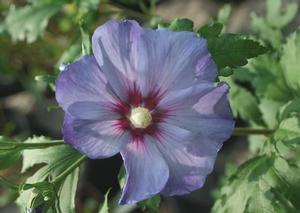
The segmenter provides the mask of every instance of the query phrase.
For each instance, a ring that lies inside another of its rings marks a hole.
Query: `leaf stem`
[[[13,183],[5,178],[1,176],[0,177],[0,183],[1,183],[6,186],[12,189],[17,190],[19,189],[19,186],[17,184]]]
[[[86,158],[86,157],[87,156],[83,155],[67,169],[59,175],[52,180],[51,182],[53,183],[57,183],[63,180],[64,179],[78,167]]]
[[[247,128],[235,128],[235,129],[232,135],[235,136],[239,136],[256,135],[264,135],[266,136],[271,134],[274,133],[274,130],[270,129],[263,129],[251,128],[245,127]]]
[[[39,143],[37,142],[33,143],[19,142],[0,142],[0,150],[15,149],[15,148],[28,149],[38,149],[45,148],[53,146],[61,145],[65,143],[64,142],[63,140],[54,140],[47,142],[43,142]]]

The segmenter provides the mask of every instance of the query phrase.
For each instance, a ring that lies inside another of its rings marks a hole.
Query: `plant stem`
[[[19,186],[16,184],[11,182],[5,178],[0,176],[0,183],[1,183],[6,186],[12,189],[17,190],[19,189]]]
[[[249,128],[245,127],[247,128],[235,128],[235,129],[232,135],[235,136],[239,136],[256,135],[264,135],[266,136],[271,134],[274,133],[274,130],[270,129],[263,129]]]
[[[87,156],[83,155],[67,169],[59,175],[52,180],[51,182],[53,183],[57,183],[63,180],[64,179],[78,167],[86,158],[86,157]]]
[[[15,148],[28,149],[38,149],[45,148],[53,146],[61,145],[64,144],[63,140],[53,140],[48,142],[44,142],[38,143],[39,142],[34,143],[18,142],[1,142],[0,145],[0,150],[15,149]]]

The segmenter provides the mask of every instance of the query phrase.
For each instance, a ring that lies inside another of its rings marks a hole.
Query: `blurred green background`
[[[63,115],[54,98],[54,80],[62,64],[70,63],[82,54],[81,39],[83,33],[80,29],[91,35],[94,29],[109,19],[118,19],[131,18],[136,19],[145,26],[155,27],[159,23],[167,22],[176,18],[188,18],[194,21],[196,28],[207,23],[217,15],[219,10],[229,3],[231,8],[226,30],[233,33],[244,32],[250,32],[250,15],[254,12],[261,14],[265,14],[265,2],[260,0],[227,0],[121,0],[110,1],[106,0],[88,0],[84,1],[74,0],[1,0],[0,5],[0,129],[1,135],[23,139],[33,135],[44,135],[54,138],[61,138],[61,127]],[[163,198],[161,206],[161,212],[209,212],[213,204],[213,191],[217,186],[221,176],[224,172],[224,162],[231,162],[236,165],[248,158],[248,147],[245,138],[232,138],[230,142],[226,142],[217,160],[214,172],[209,177],[204,188],[185,196]],[[95,212],[108,189],[112,188],[110,195],[111,200],[118,195],[119,189],[117,174],[122,162],[119,155],[109,159],[101,160],[89,160],[85,165],[78,192],[77,205],[78,212]],[[0,212],[7,213],[18,212],[17,207],[10,202],[17,196],[13,192],[0,186]],[[20,164],[6,170],[0,171],[0,175],[9,177],[17,182],[22,178],[17,175],[20,168]],[[143,211],[134,206],[124,208],[116,206],[114,212],[139,212]],[[286,32],[295,30],[299,23],[300,17],[299,14],[289,27]],[[244,125],[244,121],[239,120],[238,124]]]

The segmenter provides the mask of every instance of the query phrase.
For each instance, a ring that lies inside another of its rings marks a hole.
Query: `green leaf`
[[[219,23],[220,22],[216,22],[209,25],[206,25],[200,28],[197,33],[201,36],[205,38],[215,38],[219,37],[219,36],[221,33],[223,28],[223,24]]]
[[[91,50],[91,46],[90,37],[88,33],[84,28],[82,24],[80,27],[81,36],[82,40],[82,55],[85,55],[90,54]]]
[[[251,26],[252,30],[259,34],[260,38],[271,43],[273,47],[278,48],[278,50],[281,46],[282,38],[283,38],[282,33],[282,29],[288,25],[296,16],[298,10],[298,6],[296,2],[284,2],[281,0],[267,0],[266,8],[267,12],[265,17],[260,17],[255,14],[251,14]],[[282,6],[282,5],[285,4],[285,11]]]
[[[105,198],[102,206],[99,211],[99,213],[108,213],[109,212],[108,197],[108,196],[110,192],[110,191],[109,189],[105,195]]]
[[[220,22],[224,24],[227,24],[228,21],[230,16],[231,12],[232,9],[230,4],[227,4],[223,6],[219,11],[217,17],[218,22]]]
[[[281,60],[281,64],[284,71],[283,73],[288,86],[291,88],[295,95],[299,96],[300,94],[300,59],[299,61],[300,55],[300,33],[299,31],[297,32],[292,34],[288,39],[286,44],[283,48],[283,53]]]
[[[16,163],[21,157],[22,153],[22,149],[16,148],[14,146],[15,141],[5,137],[1,136],[0,137],[0,170],[3,169],[5,169]],[[10,144],[11,142],[11,145],[8,145]],[[5,145],[4,143],[5,141]],[[7,144],[8,142],[9,144]]]
[[[300,156],[300,121],[299,117],[290,117],[283,120],[272,137],[265,142],[265,146],[261,149],[263,153],[267,153],[249,160],[239,167],[237,171],[228,178],[221,189],[217,200],[212,212],[244,212],[255,213],[274,212],[293,213],[299,212],[300,208]]]
[[[27,40],[28,44],[34,42],[37,38],[43,34],[50,18],[61,9],[61,4],[55,4],[51,4],[43,5],[30,5],[18,8],[11,6],[5,20],[5,28],[9,33],[14,41],[19,41]]]
[[[251,159],[239,167],[236,173],[229,177],[221,189],[221,195],[214,205],[212,212],[226,212],[245,213],[243,212],[254,213],[276,212],[283,213],[298,212],[297,207],[294,206],[294,200],[289,198],[289,193],[292,188],[290,187],[284,189],[282,184],[286,181],[290,184],[294,184],[295,180],[288,179],[284,173],[284,171],[289,173],[294,177],[299,174],[299,170],[294,171],[287,162],[281,163],[286,160],[273,156],[262,155],[258,157]],[[298,180],[300,179],[299,175]]]
[[[300,119],[296,117],[292,117],[286,119],[281,122],[277,130],[274,135],[274,139],[278,141],[282,141],[286,144],[289,145],[293,145],[295,144],[300,146]]]
[[[155,195],[157,196],[154,196],[144,201],[138,203],[138,204],[141,208],[143,212],[144,211],[148,210],[149,212],[158,213],[160,212],[160,209],[159,208],[161,199],[160,195]]]
[[[51,91],[55,91],[55,85],[56,77],[55,75],[51,75],[48,74],[44,75],[39,75],[35,76],[35,80],[38,81],[44,82],[45,83],[53,90]]]
[[[250,39],[245,38],[244,36],[232,34],[224,34],[217,38],[207,38],[208,44],[208,48],[213,58],[219,69],[226,67],[236,68],[237,67],[246,65],[248,63],[248,59],[256,57],[259,55],[266,53],[267,49],[258,42]]]
[[[68,175],[63,184],[58,194],[59,200],[59,205],[62,212],[69,213],[74,213],[76,209],[75,208],[75,200],[78,183],[79,173],[79,168],[77,168],[69,175]]]
[[[300,97],[289,102],[280,109],[279,118],[280,121],[285,120],[283,119],[289,118],[293,116],[295,116],[300,117]]]
[[[64,52],[63,53],[56,65],[56,66],[59,70],[61,66],[65,64],[71,63],[73,62],[81,56],[82,52],[82,48],[81,41],[79,40],[77,40]]]
[[[229,98],[231,107],[235,116],[239,116],[244,120],[252,124],[260,125],[264,125],[264,121],[262,119],[262,115],[259,108],[258,107],[258,102],[256,99],[250,92],[243,88],[239,86],[230,78],[221,78],[219,79],[225,81],[229,84],[230,88]]]
[[[281,102],[277,102],[269,99],[261,99],[260,103],[259,104],[259,108],[262,114],[262,117],[264,121],[264,123],[266,123],[268,128],[273,129],[275,129],[278,125],[278,121],[277,117],[278,111],[282,105],[282,103]]]
[[[255,14],[251,14],[251,28],[254,32],[258,34],[260,39],[267,42],[271,44],[274,48],[279,49],[281,45],[282,39],[283,38],[282,33],[280,29],[273,28],[271,25],[266,22],[265,18],[256,16]]]
[[[168,28],[169,29],[173,31],[193,31],[193,25],[194,27],[193,21],[183,18],[185,19],[179,19],[177,18],[171,22]]]
[[[278,28],[282,28],[286,26],[294,19],[297,14],[298,10],[298,4],[295,2],[291,2],[287,3],[284,12],[283,9],[283,4],[286,3],[281,0],[267,0],[266,3],[267,12],[266,19],[271,26],[274,27]]]
[[[52,179],[53,180],[77,162],[77,160],[83,156],[68,145],[62,145],[51,147],[41,150],[37,149],[33,150],[25,150],[23,153],[23,164],[21,172],[25,172],[29,169],[39,165],[40,168],[30,177],[26,180],[26,184],[34,184],[42,182],[45,182],[50,184],[54,184],[55,191],[59,194],[63,194],[59,198],[59,200],[55,200],[55,203],[51,202],[50,207],[46,205],[46,207],[57,208],[61,210],[66,210],[62,212],[70,212],[70,207],[74,206],[75,193],[76,189],[75,189],[78,175],[78,171],[76,170],[63,181],[55,182],[52,183]],[[33,189],[30,189],[21,191],[17,202],[21,210],[24,210],[24,207],[31,208],[37,206],[32,206],[34,202],[34,199],[41,197],[39,192],[39,190],[37,194]],[[33,143],[39,141],[47,141],[47,138],[43,137],[35,137],[26,141],[28,143]],[[72,184],[72,187],[69,186]],[[52,199],[49,200],[53,201]]]
[[[272,55],[265,55],[257,58],[251,61],[249,68],[255,75],[253,77],[251,83],[255,89],[257,96],[262,97],[273,100],[279,102],[285,103],[293,98],[292,94],[284,78],[284,73],[286,72],[282,68],[278,62],[278,58]]]
[[[80,6],[79,4],[79,6],[81,13],[85,13],[91,10],[95,10],[99,7],[98,6],[101,2],[101,0],[86,0],[84,1],[79,1]]]

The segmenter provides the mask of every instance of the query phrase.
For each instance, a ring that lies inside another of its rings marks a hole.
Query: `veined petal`
[[[214,84],[211,82],[202,82],[200,83],[194,83],[190,86],[186,88],[180,90],[176,90],[168,93],[169,94],[164,97],[163,97],[158,106],[160,108],[172,110],[177,110],[189,108],[195,104],[196,103],[197,103],[200,98],[208,93],[214,89]]]
[[[219,148],[220,148],[223,142],[229,138],[234,128],[234,121],[230,109],[227,97],[228,88],[227,84],[221,84],[200,97],[190,108],[181,109],[172,111],[166,120],[166,122],[171,124],[176,125],[182,128],[187,129],[202,137],[208,138],[214,140]],[[181,103],[184,101],[178,101]]]
[[[126,182],[120,201],[120,204],[129,204],[137,202],[148,198],[160,192],[165,185],[169,177],[169,170],[167,165],[165,161],[157,149],[153,141],[149,137],[145,137],[143,142],[141,141],[133,141],[127,144],[126,148],[121,152],[124,162],[127,175]]]
[[[65,68],[60,74],[56,82],[56,99],[60,106],[66,111],[70,105],[76,102],[81,101],[112,101],[113,99],[109,92],[106,88],[106,80],[97,63],[93,56],[85,56],[77,61],[71,64],[66,66]]]
[[[77,102],[70,105],[67,110],[70,115],[77,119],[94,120],[114,120],[119,118],[120,116],[114,111],[113,110],[113,106],[111,103],[107,102],[95,102],[88,101],[84,102]]]
[[[202,74],[198,76],[204,79],[202,80],[212,79],[212,76],[217,74],[207,73],[204,63],[203,58],[205,59],[209,53],[207,49],[207,45],[205,40],[198,37],[194,32],[174,32],[162,29],[158,30],[146,29],[142,36],[141,48],[143,48],[139,62],[139,82],[143,93],[146,93],[157,87],[163,91],[178,89],[181,89],[189,86],[195,79],[197,72]],[[207,78],[206,74],[211,76]],[[215,70],[211,71],[215,73]]]
[[[203,155],[195,155],[189,152],[187,149],[186,143],[178,143],[167,137],[164,138],[166,139],[157,144],[157,146],[162,155],[167,162],[169,168],[170,174],[168,181],[161,193],[165,195],[178,195],[185,194],[200,188],[204,183],[206,176],[212,171],[217,151],[208,153],[205,151],[209,149],[207,149],[201,140],[196,143],[200,146],[194,147],[198,149],[201,148],[205,154]],[[195,144],[193,140],[188,143],[189,146]],[[203,147],[200,145],[204,145]],[[211,151],[211,149],[208,150]]]
[[[96,29],[92,37],[92,44],[93,52],[99,65],[105,74],[108,80],[116,93],[120,98],[125,99],[126,97],[126,92],[136,79],[137,65],[139,57],[139,44],[140,36],[143,30],[136,21],[127,20],[123,21],[117,21],[111,20]]]
[[[229,103],[227,95],[229,90],[229,86],[226,83],[222,82],[220,84],[211,91],[205,95],[201,97],[193,107],[196,111],[203,115],[217,115],[223,118],[232,119],[233,119],[232,112],[231,112]]]
[[[197,63],[196,70],[196,78],[200,81],[209,81],[213,82],[215,79],[217,75],[217,66],[212,59],[212,58],[209,52],[207,54],[200,58]]]
[[[71,115],[66,114],[64,119],[63,132],[65,142],[69,144],[92,159],[97,158],[97,159],[106,158],[114,155],[119,152],[124,145],[129,141],[129,136],[127,132],[119,132],[115,127],[115,121],[91,121],[76,119],[72,118]]]

